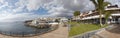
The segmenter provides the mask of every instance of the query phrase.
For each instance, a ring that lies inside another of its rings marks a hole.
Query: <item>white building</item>
[[[99,16],[100,16],[98,12],[94,10],[89,12],[84,13],[77,18],[82,18],[80,19],[78,20],[81,21],[85,23],[89,22],[90,23],[99,23]],[[111,16],[109,18],[109,22],[114,23],[120,23],[120,8],[116,5],[112,5],[114,6],[107,6],[105,10],[108,11],[112,11]],[[105,16],[106,15],[102,14],[102,20],[104,24],[105,22]]]
[[[62,22],[68,22],[68,18],[64,18],[66,17],[62,18],[59,20]]]

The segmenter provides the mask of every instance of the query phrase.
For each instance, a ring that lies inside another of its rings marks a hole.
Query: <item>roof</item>
[[[108,8],[104,10],[111,10],[109,11],[116,10],[120,10],[120,8]]]
[[[116,14],[111,14],[111,16],[120,16],[120,13]]]
[[[83,18],[83,20],[90,19],[100,18],[98,17],[101,15],[94,15],[96,16],[87,17]],[[104,15],[101,16],[104,17]]]

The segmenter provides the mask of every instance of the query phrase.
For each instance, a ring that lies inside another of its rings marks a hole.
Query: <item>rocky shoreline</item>
[[[48,28],[52,25],[46,24],[48,23],[36,24],[32,24],[32,21],[34,20],[29,20],[24,22],[26,26],[28,26],[41,29],[44,28]]]
[[[49,23],[46,21],[38,21],[32,20],[28,20],[24,22],[26,27],[27,26],[28,26],[41,29],[46,28],[51,28],[57,25],[60,25],[57,23]]]

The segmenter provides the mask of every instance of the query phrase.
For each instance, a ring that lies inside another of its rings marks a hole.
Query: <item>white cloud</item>
[[[12,10],[14,13],[23,11],[24,7],[23,5],[23,7],[19,7],[15,9]]]
[[[46,7],[49,8],[49,12],[47,12],[51,14],[49,15],[56,16],[72,16],[73,11],[81,10],[79,11],[83,12],[93,10],[94,10],[94,4],[89,0],[55,0],[53,1],[48,4],[46,4]],[[113,4],[118,4],[120,7],[120,0],[107,0],[109,1]],[[53,6],[57,5],[56,6],[56,7]],[[51,7],[51,5],[52,5],[52,6]]]
[[[4,3],[4,0],[0,0],[0,3]]]
[[[30,10],[28,11],[37,10],[42,6],[47,3],[51,2],[53,0],[18,0],[20,1],[16,3],[16,6],[26,6],[26,9]]]
[[[20,14],[13,13],[9,13],[5,12],[7,13],[1,13],[0,16],[0,22],[8,22],[19,21],[23,21],[31,19],[33,19],[39,16],[40,15],[36,15],[31,13],[18,13]]]
[[[18,5],[22,6],[26,6],[26,7],[29,11],[36,10],[37,10],[42,7],[46,9],[51,10],[53,8],[55,7],[53,6],[61,7],[61,6],[65,8],[66,9],[75,11],[76,10],[91,10],[93,8],[94,10],[94,7],[92,3],[91,4],[90,0],[21,0],[17,3],[20,3]],[[119,0],[111,0],[113,1],[109,1],[115,4],[116,3],[117,5]]]
[[[29,11],[34,10],[38,10],[40,8],[40,4],[41,5],[39,0],[29,0],[27,6],[27,8]]]
[[[51,16],[72,16],[73,15],[73,11],[76,11],[81,10],[82,12],[86,10],[86,11],[94,9],[94,7],[90,1],[88,0],[53,0],[53,1],[47,4],[44,4],[46,8],[46,9],[50,10],[47,12],[50,13]],[[92,7],[89,7],[90,6]]]
[[[73,11],[77,11],[80,10],[81,12],[92,10],[94,9],[94,5],[92,4],[92,2],[90,2],[90,0],[26,0],[26,1],[22,0],[18,2],[19,4],[23,6],[26,6],[26,7],[29,11],[32,11],[32,10],[37,10],[41,8],[43,8],[45,9],[48,10],[49,15],[51,15],[51,16],[72,16]],[[24,2],[23,1],[24,1]],[[25,2],[25,3],[24,3]]]
[[[15,6],[9,6],[8,2],[5,1],[2,1],[0,0],[0,3],[4,3],[4,4],[2,4],[2,6],[0,6],[0,9],[2,9],[3,7],[7,7],[7,8],[5,8],[4,10],[0,10],[1,13],[0,13],[0,22],[11,22],[11,21],[24,21],[24,20],[28,20],[28,19],[34,19],[38,17],[43,17],[44,16],[44,17],[49,15],[38,15],[30,12],[22,12],[22,11],[24,11],[24,9],[26,9],[26,8],[23,7],[27,7],[27,9],[31,11],[31,10],[35,10],[39,8],[39,6],[37,6],[37,3],[36,2],[39,1],[37,0],[34,2],[33,3],[30,3],[30,2],[32,2],[32,1],[29,2],[29,0],[26,1],[25,0],[19,0],[20,1],[15,3]],[[30,6],[32,6],[32,7],[29,7],[29,4],[30,4]],[[22,13],[19,13],[19,12],[22,12]],[[36,5],[34,5],[35,3]],[[36,7],[38,7],[36,8]],[[13,9],[13,8],[15,8]],[[28,2],[29,2],[29,3]],[[32,5],[31,5],[32,4]]]
[[[0,1],[3,5],[0,6],[0,10],[1,9],[4,7],[8,6],[8,2]]]
[[[43,16],[62,16],[62,17],[67,16],[72,16],[74,11],[79,10],[83,12],[86,11],[93,10],[94,9],[94,5],[88,0],[20,0],[14,4],[16,5],[14,6],[9,6],[9,3],[3,0],[0,0],[0,2],[2,5],[1,4],[0,9],[3,9],[2,8],[7,6],[9,8],[5,10],[1,10],[0,10],[1,14],[0,12],[0,21],[6,20],[4,21],[10,21],[15,20],[13,21],[18,20],[16,21],[21,20],[23,20],[31,18],[34,18],[40,16],[42,17],[43,15],[37,15],[33,13],[30,12],[29,14],[29,11],[37,10],[41,8],[48,10],[48,14],[46,15]],[[119,3],[120,1],[118,0],[111,0],[109,1],[113,4],[117,4],[120,5]],[[18,13],[19,12],[25,11],[23,10],[26,9],[28,10],[28,12]]]
[[[90,10],[91,8],[90,6],[90,9],[84,7],[89,6],[91,5],[89,4],[91,4],[89,0],[29,0],[23,1],[25,0],[21,0],[15,4],[17,5],[15,6],[21,6],[22,7],[26,6],[26,10],[27,9],[30,11],[35,10],[39,10],[37,9],[43,8],[47,10],[48,10],[49,15],[54,16],[67,16],[65,15],[70,16],[72,16],[72,12],[78,10],[84,10],[82,9],[86,10]],[[14,10],[17,11],[17,9]],[[93,7],[92,6],[92,8],[93,8]]]
[[[47,12],[50,13],[51,16],[60,16],[61,17],[73,15],[72,14],[73,11],[71,11],[62,7],[55,7],[57,8],[53,8]]]

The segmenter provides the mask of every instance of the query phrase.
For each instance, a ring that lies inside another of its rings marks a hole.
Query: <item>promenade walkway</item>
[[[55,30],[51,32],[40,35],[36,36],[28,37],[15,37],[3,35],[0,34],[0,38],[68,38],[68,27],[63,27],[63,24],[60,24],[58,29]]]
[[[93,38],[120,38],[120,25],[113,25],[115,26],[111,29],[108,29],[104,30],[97,34],[92,37]]]

